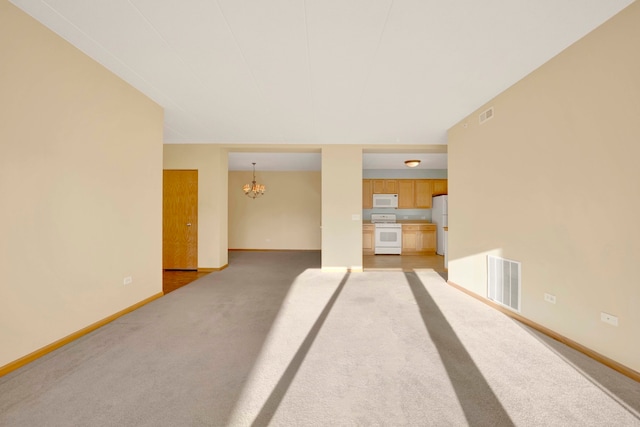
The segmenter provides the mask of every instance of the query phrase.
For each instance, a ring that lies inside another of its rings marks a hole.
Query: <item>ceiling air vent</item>
[[[488,120],[494,117],[494,109],[495,108],[491,107],[490,108],[486,110],[479,115],[479,123],[482,124]]]

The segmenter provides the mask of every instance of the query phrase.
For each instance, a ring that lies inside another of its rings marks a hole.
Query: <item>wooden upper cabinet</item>
[[[392,179],[372,179],[373,187],[373,194],[398,194],[398,180]]]
[[[411,209],[415,208],[415,180],[407,179],[398,179],[398,209]]]
[[[364,179],[362,184],[363,198],[363,209],[373,209],[373,202],[372,198],[373,192],[373,185],[372,180],[368,179]]]
[[[432,180],[424,179],[416,179],[415,182],[415,208],[426,209],[430,209],[432,206],[432,197],[433,187]]]
[[[432,196],[448,194],[448,179],[363,179],[363,209],[373,209],[373,194],[398,194],[398,209],[432,209]]]
[[[433,193],[432,191],[433,196],[444,195],[448,194],[448,180],[446,179],[434,179],[433,181],[432,179],[433,185]]]

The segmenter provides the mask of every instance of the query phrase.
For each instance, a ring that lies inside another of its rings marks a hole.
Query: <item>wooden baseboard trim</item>
[[[0,377],[1,377],[39,358],[77,339],[107,324],[128,313],[133,311],[150,302],[162,297],[164,293],[160,292],[116,313],[88,326],[65,337],[41,348],[31,353],[4,366],[0,367]]]
[[[198,268],[197,271],[200,272],[214,272],[221,271],[227,268],[228,266],[228,264],[226,264],[221,267],[215,268]]]
[[[357,266],[355,267],[321,267],[321,271],[326,272],[331,272],[350,273],[361,273],[364,271],[363,267]]]
[[[505,308],[455,283],[448,281],[449,285],[474,298],[518,321],[558,341],[568,346],[630,378],[636,381],[640,382],[640,373],[593,350],[566,337],[519,314]]]
[[[249,249],[229,248],[228,251],[236,251],[257,252],[280,252],[287,251],[285,252],[298,251],[319,251],[322,249]]]

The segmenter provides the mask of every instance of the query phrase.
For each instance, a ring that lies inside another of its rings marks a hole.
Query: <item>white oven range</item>
[[[371,221],[375,226],[375,239],[374,254],[401,254],[402,244],[402,226],[403,225],[396,223],[396,214],[371,214]]]

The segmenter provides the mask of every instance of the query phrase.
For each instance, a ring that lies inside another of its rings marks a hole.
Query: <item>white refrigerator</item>
[[[436,224],[437,228],[437,246],[436,253],[440,255],[444,255],[445,247],[445,238],[444,227],[448,226],[448,196],[446,195],[433,197],[432,202],[432,223]]]

